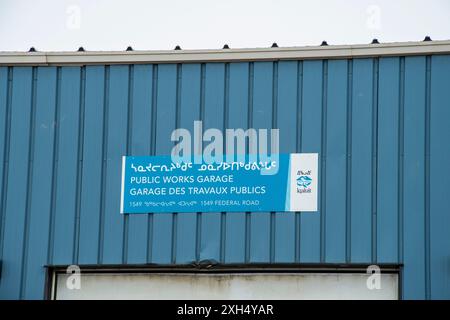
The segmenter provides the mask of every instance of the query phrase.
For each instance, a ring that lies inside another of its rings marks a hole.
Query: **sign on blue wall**
[[[234,212],[257,211],[317,211],[318,165],[318,156],[316,153],[280,154],[276,160],[262,162],[253,160],[249,155],[242,161],[210,163],[173,162],[170,156],[124,156],[122,166],[121,207],[121,213],[193,212]]]

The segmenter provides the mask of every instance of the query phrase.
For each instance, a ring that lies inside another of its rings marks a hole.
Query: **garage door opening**
[[[191,272],[187,273],[169,272],[102,272],[98,270],[86,273],[81,272],[79,279],[79,290],[71,284],[71,274],[60,272],[53,273],[51,298],[56,299],[180,299],[198,300],[217,299],[223,300],[234,299],[274,300],[305,299],[399,299],[399,280],[398,273],[381,273],[379,279],[379,286],[368,285],[370,274],[359,272],[294,272],[235,272],[213,273]]]

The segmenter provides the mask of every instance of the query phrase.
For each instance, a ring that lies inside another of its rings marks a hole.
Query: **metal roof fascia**
[[[178,50],[152,51],[96,51],[74,52],[0,52],[0,65],[78,65],[101,64],[128,64],[151,63],[172,63],[242,61],[293,60],[314,59],[331,59],[388,56],[397,56],[439,54],[450,53],[450,40],[443,41],[388,43],[383,44],[320,46],[238,49]]]

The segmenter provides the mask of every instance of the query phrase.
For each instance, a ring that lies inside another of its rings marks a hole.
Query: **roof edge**
[[[87,51],[65,52],[0,52],[0,65],[7,66],[29,65],[42,66],[78,65],[164,63],[223,62],[291,60],[324,59],[355,58],[369,57],[423,55],[436,54],[450,54],[450,39],[441,41],[400,42],[377,44],[353,45],[338,45],[291,47],[240,49],[217,49],[195,50],[133,51]]]

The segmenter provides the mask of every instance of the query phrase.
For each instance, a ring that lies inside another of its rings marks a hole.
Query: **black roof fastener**
[[[372,44],[379,44],[381,43],[377,40],[379,39],[374,38],[371,43]]]
[[[126,49],[126,51],[133,51],[133,48],[130,46],[129,45]]]
[[[273,48],[277,48],[278,46],[276,42],[275,42],[270,46]]]
[[[175,50],[181,50],[181,48],[178,44],[174,49]]]
[[[423,41],[432,41],[432,40],[430,36],[426,36]]]
[[[325,40],[323,41],[322,42],[320,46],[328,46],[328,44]]]
[[[83,52],[86,50],[82,47],[79,47],[77,51],[79,52]]]
[[[37,50],[33,47],[29,47],[31,48],[27,51],[30,52],[36,52]]]
[[[223,49],[230,49],[229,45],[227,44],[226,43],[223,47]]]

